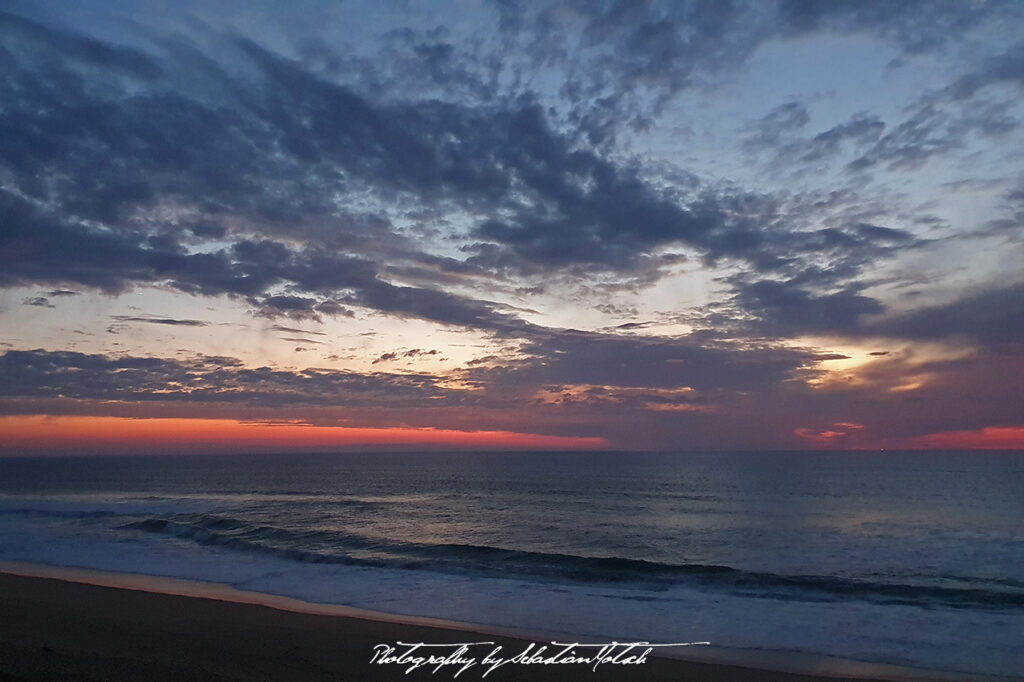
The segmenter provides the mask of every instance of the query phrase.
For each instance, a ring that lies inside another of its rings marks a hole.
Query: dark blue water
[[[570,633],[666,641],[710,641],[719,646],[808,652],[916,666],[1010,675],[1024,673],[1024,657],[1017,647],[1024,629],[1024,454],[964,453],[783,453],[627,454],[621,453],[409,454],[23,459],[0,459],[0,558],[227,582],[241,588],[386,611]]]

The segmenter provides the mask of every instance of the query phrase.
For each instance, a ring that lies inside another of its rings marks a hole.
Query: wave
[[[79,519],[122,516],[123,512],[104,510],[91,510],[69,509],[34,507],[7,507],[5,508],[0,508],[0,514],[11,515],[36,516],[66,519]]]
[[[785,601],[861,601],[932,608],[1015,609],[1024,607],[1024,592],[1014,581],[967,579],[964,586],[870,580],[831,575],[785,575],[712,564],[673,564],[622,557],[593,557],[465,544],[431,544],[376,539],[336,530],[296,531],[266,525],[256,526],[231,517],[203,514],[184,519],[152,518],[126,524],[120,528],[174,537],[198,544],[267,555],[292,561],[413,570],[423,570],[480,577],[509,578],[547,582],[601,584],[630,589],[665,591],[675,587],[691,587],[706,590],[722,590],[746,596]]]
[[[65,519],[81,519],[115,517],[127,517],[154,514],[164,514],[193,511],[210,505],[184,504],[177,499],[118,501],[76,501],[28,499],[22,500],[0,499],[0,515],[56,518]]]

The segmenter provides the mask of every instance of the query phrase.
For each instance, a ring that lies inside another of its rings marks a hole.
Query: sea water
[[[631,641],[694,642],[754,651],[798,652],[940,670],[1022,676],[1024,668],[1024,452],[873,453],[600,453],[439,453],[25,458],[0,459],[0,559],[221,582],[247,590],[406,615],[429,616],[486,625]]]

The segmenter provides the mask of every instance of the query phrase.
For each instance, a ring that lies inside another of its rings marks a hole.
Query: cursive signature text
[[[376,644],[370,662],[377,665],[393,665],[404,667],[406,675],[419,668],[429,669],[433,674],[446,669],[455,677],[477,666],[484,677],[505,665],[585,665],[594,670],[603,665],[643,665],[655,648],[706,645],[710,642],[654,644],[648,642],[566,643],[553,641],[547,644],[530,643],[522,650],[508,653],[503,646],[491,641],[434,644],[421,642],[411,643],[398,641],[393,644]]]

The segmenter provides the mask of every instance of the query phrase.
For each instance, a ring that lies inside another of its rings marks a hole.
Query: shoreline
[[[16,614],[0,632],[1,659],[16,662],[0,665],[0,679],[131,679],[135,676],[111,677],[111,670],[133,670],[142,665],[148,679],[283,679],[340,679],[358,668],[361,679],[471,679],[603,680],[652,679],[823,681],[849,680],[910,682],[970,680],[995,682],[1011,678],[916,669],[786,652],[748,651],[705,646],[656,649],[637,670],[636,665],[604,664],[593,670],[587,665],[504,665],[485,676],[482,661],[454,677],[459,668],[452,664],[433,673],[425,666],[405,675],[406,666],[370,664],[376,645],[404,642],[444,643],[497,642],[508,656],[555,641],[594,642],[595,638],[577,638],[561,633],[531,632],[441,619],[391,614],[236,589],[224,584],[0,560],[0,611]],[[481,657],[494,648],[478,646],[466,655]],[[211,629],[206,618],[232,627]],[[96,639],[96,632],[122,633]],[[251,660],[260,660],[258,669],[247,667]],[[450,654],[455,647],[438,648]]]

